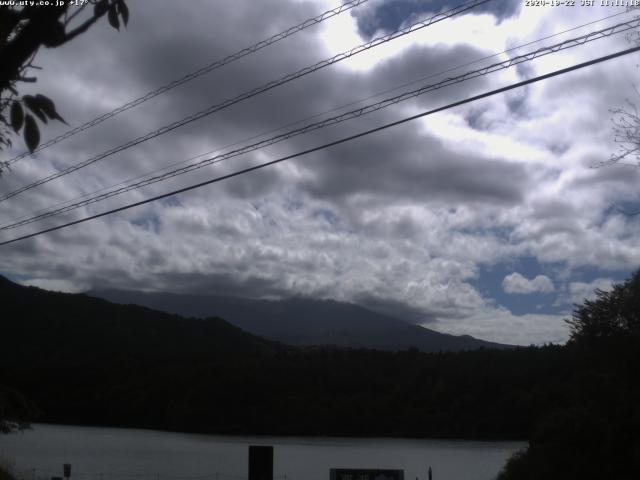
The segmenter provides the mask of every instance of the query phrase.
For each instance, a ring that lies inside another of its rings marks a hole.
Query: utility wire
[[[165,93],[174,88],[197,78],[214,70],[247,56],[303,30],[365,3],[370,0],[350,0],[333,9],[328,10],[317,16],[306,20],[299,24],[239,51],[183,76],[117,108],[66,132],[42,144],[32,152],[25,152],[8,160],[5,164],[10,165],[22,159],[51,146],[74,135],[101,123],[106,120],[135,107],[157,96]]]
[[[312,115],[251,136],[180,161],[169,164],[165,166],[145,173],[70,199],[59,202],[51,206],[43,208],[17,218],[15,222],[27,219],[82,199],[88,198],[110,189],[115,189],[157,173],[161,172],[211,154],[216,153],[241,144],[285,129],[344,109],[383,95],[434,77],[439,77],[445,74],[462,68],[480,63],[484,61],[561,35],[628,13],[623,11],[595,20],[522,44],[512,47],[506,50],[473,60],[469,62],[451,67],[439,72],[427,75],[348,103],[317,114]],[[1,231],[14,225],[5,225],[0,227]]]
[[[297,136],[360,117],[430,92],[514,66],[540,57],[585,44],[589,42],[640,27],[640,19],[636,19],[593,32],[505,60],[480,69],[474,70],[455,77],[451,77],[437,83],[423,86],[417,89],[394,96],[375,103],[284,133],[195,163],[118,188],[109,191],[71,204],[1,226],[0,230],[8,230],[71,211],[84,206],[108,199],[114,196],[178,176],[194,170],[263,148],[289,139]]]
[[[0,196],[0,202],[6,200],[26,191],[76,171],[112,155],[169,132],[175,129],[214,113],[247,99],[314,72],[323,68],[390,41],[469,10],[492,0],[472,0],[470,1],[391,33],[355,47],[348,51],[341,53],[278,79],[269,82],[237,96],[212,106],[123,144],[32,183]]]
[[[198,183],[140,201],[77,220],[5,241],[0,242],[0,246],[3,246],[82,223],[149,203],[215,183],[302,156],[344,143],[406,123],[410,121],[482,99],[501,93],[590,66],[626,55],[640,51],[640,46],[638,46],[558,70],[477,95],[434,109],[427,111],[353,135],[283,157]]]

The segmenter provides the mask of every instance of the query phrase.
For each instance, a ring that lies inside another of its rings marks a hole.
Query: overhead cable
[[[170,124],[106,151],[102,153],[8,193],[0,196],[0,202],[6,200],[26,191],[71,173],[117,153],[164,134],[257,95],[346,59],[399,37],[406,35],[446,19],[453,17],[492,0],[472,0],[463,4],[391,33],[380,37],[307,67],[267,83],[227,100],[209,107]]]
[[[7,245],[99,218],[169,197],[261,169],[292,159],[322,150],[341,144],[406,123],[410,121],[430,115],[452,108],[477,101],[491,96],[587,67],[606,61],[640,51],[640,46],[617,52],[529,79],[467,98],[463,100],[451,103],[445,106],[424,112],[353,135],[283,157],[202,182],[178,189],[137,202],[126,205],[97,214],[12,239],[0,242],[0,246]]]
[[[43,143],[32,152],[25,152],[8,160],[5,164],[10,165],[22,159],[47,148],[68,138],[97,125],[108,119],[133,108],[157,96],[165,93],[172,89],[210,72],[258,51],[303,30],[365,3],[370,0],[350,0],[335,8],[328,10],[317,16],[306,20],[299,24],[259,42],[189,73],[111,111],[103,114],[48,141]]]
[[[86,198],[92,197],[108,190],[118,188],[160,172],[167,171],[176,166],[185,164],[202,157],[213,154],[258,138],[281,131],[285,129],[344,109],[401,89],[428,79],[439,77],[447,73],[455,71],[465,67],[477,64],[489,59],[494,58],[549,39],[619,16],[629,13],[622,11],[574,27],[545,36],[529,42],[512,47],[506,50],[451,67],[439,72],[432,73],[359,99],[322,112],[311,115],[263,132],[246,137],[189,158],[181,160],[127,179],[72,198],[24,215],[16,219],[16,222]]]
[[[363,116],[430,92],[472,79],[476,78],[554,53],[567,49],[583,45],[589,42],[640,27],[640,19],[636,19],[593,32],[527,53],[475,70],[409,91],[351,111],[313,123],[267,139],[166,172],[134,183],[110,190],[104,193],[74,203],[1,226],[0,230],[9,230],[83,207],[118,195],[172,178],[235,157],[317,130]]]

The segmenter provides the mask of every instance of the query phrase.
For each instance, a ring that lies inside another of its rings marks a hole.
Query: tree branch
[[[92,17],[79,26],[69,32],[67,32],[60,42],[50,45],[52,47],[57,47],[64,44],[68,42],[77,36],[83,33],[89,29],[91,25],[92,25],[100,18],[105,14],[100,15]]]

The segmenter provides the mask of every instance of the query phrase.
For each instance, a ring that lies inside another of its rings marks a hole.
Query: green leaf
[[[11,125],[15,132],[18,132],[22,127],[24,119],[24,113],[21,105],[18,100],[14,100],[12,104],[11,111],[10,110]]]
[[[118,10],[122,18],[124,25],[127,26],[129,18],[129,10],[124,0],[117,0],[117,4]]]
[[[32,154],[35,149],[36,149],[39,143],[40,139],[40,134],[39,129],[35,120],[33,116],[28,113],[25,118],[24,138],[28,148]]]
[[[58,113],[55,106],[54,102],[46,96],[39,94],[35,95],[35,99],[41,111],[42,111],[51,119],[58,120],[66,124],[66,122]]]
[[[38,117],[43,123],[47,123],[47,118],[41,107],[35,97],[28,95],[23,96],[23,100],[28,109]]]
[[[116,4],[112,4],[108,11],[108,20],[111,26],[116,29],[119,30],[119,21],[117,12],[116,8]]]

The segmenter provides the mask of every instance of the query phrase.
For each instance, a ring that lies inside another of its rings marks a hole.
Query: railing
[[[68,479],[62,475],[62,471],[57,471],[37,469],[33,469],[16,473],[17,480],[49,480],[56,478],[67,480],[248,480],[247,476],[240,475],[219,471],[212,473],[197,475],[177,475],[161,473],[140,473],[118,472],[74,472]],[[273,480],[295,480],[287,475],[274,475]]]

